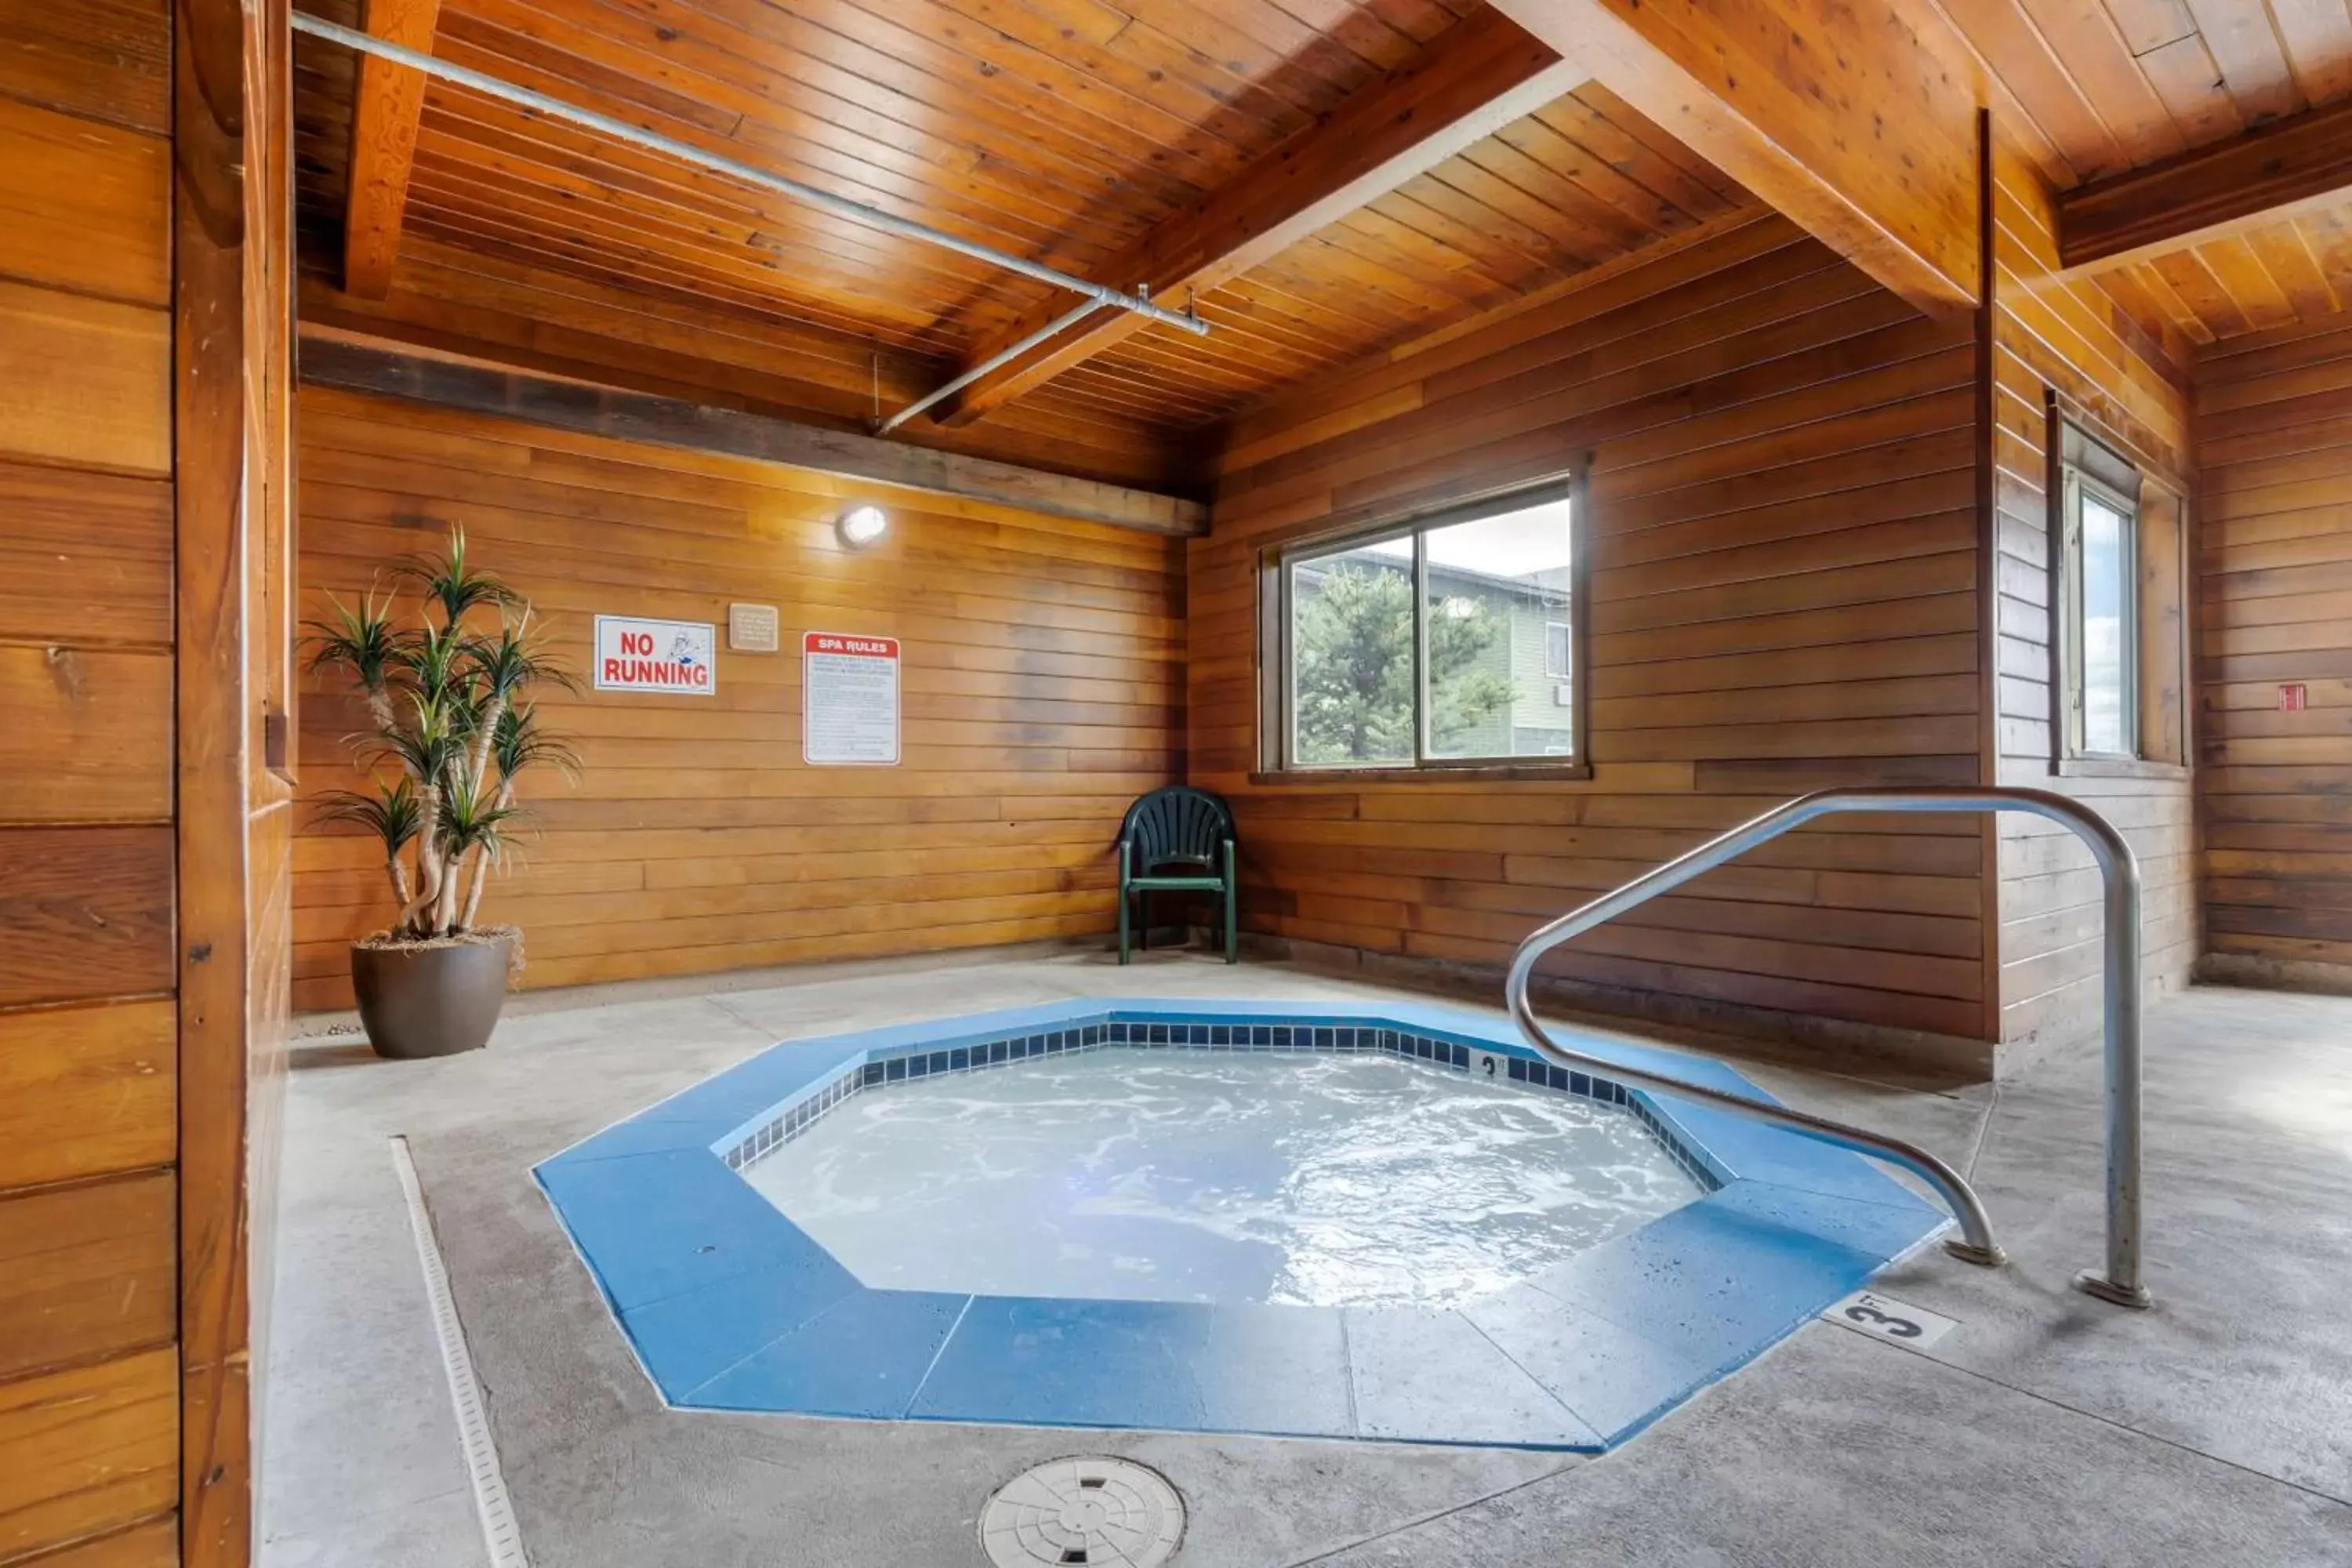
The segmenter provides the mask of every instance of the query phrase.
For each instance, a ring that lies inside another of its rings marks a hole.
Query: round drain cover
[[[1162,1476],[1143,1466],[1113,1457],[1083,1457],[1052,1460],[1016,1476],[991,1497],[981,1514],[980,1528],[983,1551],[996,1568],[1033,1568],[1039,1563],[1089,1568],[1157,1568],[1173,1556],[1182,1537],[1183,1506],[1178,1492]]]

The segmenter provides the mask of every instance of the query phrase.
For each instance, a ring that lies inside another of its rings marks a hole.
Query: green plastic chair
[[[1130,963],[1130,895],[1142,894],[1147,916],[1149,894],[1155,891],[1218,891],[1223,895],[1225,963],[1237,963],[1237,879],[1234,821],[1227,804],[1215,794],[1185,786],[1169,786],[1149,793],[1132,803],[1122,823],[1118,844],[1119,876],[1119,963]],[[1148,918],[1141,944],[1148,948]]]

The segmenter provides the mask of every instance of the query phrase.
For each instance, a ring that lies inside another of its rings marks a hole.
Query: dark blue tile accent
[[[1291,1047],[1292,1030],[1288,1026],[1275,1026],[1272,1030],[1272,1047],[1277,1049],[1287,1049]]]
[[[1516,1057],[1507,1061],[1507,1069],[1508,1078],[1514,1081],[1527,1081],[1530,1065]]]
[[[861,1070],[863,1081],[869,1086],[882,1083],[887,1068],[886,1064],[879,1062],[867,1062]]]
[[[914,1057],[908,1059],[908,1078],[914,1079],[927,1076],[929,1070],[929,1058],[926,1057]]]
[[[950,1053],[943,1049],[930,1054],[930,1071],[936,1075],[949,1070]]]
[[[1546,1069],[1549,1086],[1553,1090],[1565,1092],[1570,1089],[1570,1074],[1569,1069],[1558,1066],[1547,1065]]]
[[[957,1048],[949,1053],[949,1070],[967,1070],[971,1065],[971,1055],[968,1048]]]
[[[1212,1026],[1210,1032],[1210,1044],[1213,1047],[1223,1047],[1231,1044],[1232,1028],[1228,1026]]]
[[[1329,1027],[1320,1027],[1314,1030],[1312,1043],[1314,1048],[1327,1050],[1334,1048],[1336,1042],[1336,1030]]]
[[[1266,1048],[1271,1046],[1273,1031],[1271,1026],[1253,1026],[1250,1031],[1250,1044],[1256,1048]]]
[[[1458,1068],[1466,1068],[1469,1061],[1469,1054],[1467,1047],[1455,1043],[1450,1048],[1450,1059],[1453,1066]]]
[[[1570,1093],[1580,1096],[1591,1097],[1591,1082],[1587,1074],[1571,1070],[1570,1074]]]

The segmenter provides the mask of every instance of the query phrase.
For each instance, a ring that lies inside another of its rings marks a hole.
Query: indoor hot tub
[[[1093,1000],[781,1044],[546,1161],[536,1173],[651,1380],[673,1406],[839,1416],[1165,1429],[1601,1449],[1756,1354],[1944,1227],[1943,1214],[1853,1154],[1786,1131],[1541,1062],[1496,1019],[1434,1005]],[[1580,1034],[1573,1043],[1601,1058],[1758,1093],[1723,1066]]]

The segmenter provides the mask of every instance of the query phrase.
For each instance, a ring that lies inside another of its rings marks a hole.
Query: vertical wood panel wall
[[[2303,328],[2241,338],[2207,350],[2196,363],[2202,652],[2200,668],[2204,896],[2209,971],[2218,977],[2352,987],[2352,327],[2338,321],[2320,330]],[[2301,711],[2281,710],[2281,687],[2300,683],[2309,705]]]
[[[2192,786],[2188,776],[2132,778],[2057,776],[2052,773],[2053,649],[2045,389],[2054,387],[2143,468],[2184,485],[2189,468],[2187,376],[2178,346],[2150,342],[2094,284],[2057,279],[2051,202],[2039,176],[2005,138],[1994,146],[1994,299],[1992,426],[1998,722],[1993,737],[2000,784],[2053,788],[2083,799],[2110,818],[2134,845],[2144,880],[2143,949],[2147,983],[2167,989],[2185,984],[2198,947]],[[2004,814],[1999,837],[2000,1040],[2015,1044],[2079,1036],[2096,1028],[2101,989],[2101,879],[2086,848],[2062,825]]]
[[[170,16],[162,3],[89,7],[0,0],[0,1563],[90,1540],[123,1564],[174,1562],[179,1489],[175,1134],[173,528]]]
[[[597,613],[711,622],[721,627],[716,696],[709,698],[597,691],[543,700],[548,724],[574,737],[585,768],[576,787],[550,773],[524,790],[536,819],[519,869],[489,893],[483,917],[525,928],[532,986],[1086,935],[1114,926],[1112,838],[1129,799],[1181,773],[1181,542],[1011,510],[880,489],[771,465],[646,447],[318,388],[301,393],[301,577],[306,615],[362,592],[381,566],[435,544],[446,523],[463,523],[478,563],[509,577],[546,616],[551,649],[583,676]],[[902,764],[887,768],[810,767],[803,762],[799,641],[805,629],[893,636],[904,640]],[[383,859],[362,838],[309,826],[296,847],[297,1002],[308,1007],[348,1004],[348,942],[386,922]],[[341,738],[362,727],[358,709],[328,685],[304,700],[300,763],[307,793],[350,783]],[[723,646],[729,603],[776,605],[782,652],[741,654]],[[848,500],[873,495],[893,518],[882,544],[856,553],[838,544],[833,521]]]
[[[290,37],[285,0],[178,0],[173,10],[174,579],[179,1074],[180,1557],[187,1568],[243,1568],[254,1552],[264,1342],[257,1328],[270,1289],[268,1240],[289,984],[286,929],[292,791],[283,742],[290,702],[289,190],[285,132],[289,108]]]
[[[1970,321],[1928,321],[1775,215],[1721,226],[1660,258],[1570,287],[1360,365],[1236,426],[1224,453],[1213,536],[1191,547],[1192,780],[1234,796],[1244,840],[1248,929],[1360,958],[1498,965],[1531,927],[1763,808],[1815,786],[1852,782],[1977,782],[1979,762],[1975,353]],[[1592,451],[1589,635],[1593,777],[1579,782],[1257,782],[1256,568],[1265,546],[1560,471]],[[1982,1039],[1989,1029],[1980,826],[1969,819],[1855,816],[1782,839],[1555,954],[1557,973],[1601,1003],[1821,1033],[1822,1022]]]
[[[0,1563],[238,1565],[251,1559],[252,1332],[256,1233],[266,1229],[275,1063],[285,1016],[283,847],[289,788],[264,770],[265,709],[286,697],[286,647],[254,611],[286,600],[285,453],[286,233],[283,161],[243,130],[285,110],[283,6],[0,2]]]

